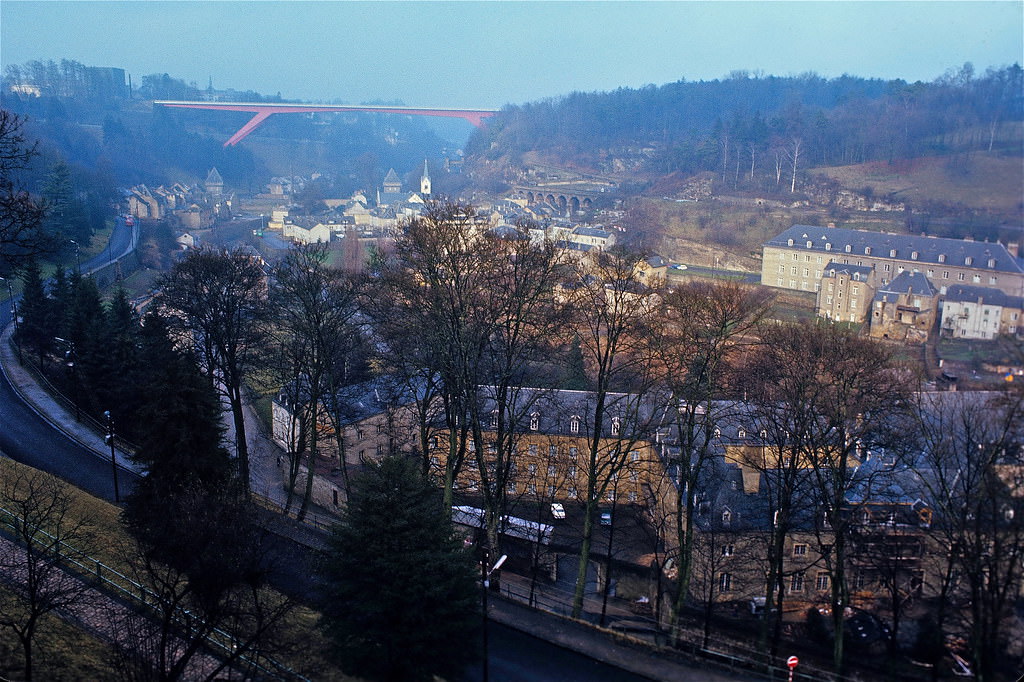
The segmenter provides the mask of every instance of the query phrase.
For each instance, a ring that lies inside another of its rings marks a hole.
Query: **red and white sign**
[[[799,661],[798,656],[791,656],[787,659],[786,663],[790,670],[794,669],[798,665]]]

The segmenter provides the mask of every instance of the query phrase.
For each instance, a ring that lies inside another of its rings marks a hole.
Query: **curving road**
[[[19,397],[10,384],[6,375],[0,371],[0,451],[15,460],[53,474],[106,500],[113,501],[114,492],[109,460],[82,446],[55,429]],[[118,218],[110,241],[110,255],[106,249],[99,255],[82,264],[83,271],[87,272],[131,251],[137,242],[137,229],[126,226],[123,219]],[[129,492],[138,478],[135,474],[122,468],[119,472],[120,491],[122,496]],[[0,303],[0,330],[12,322],[10,301]]]

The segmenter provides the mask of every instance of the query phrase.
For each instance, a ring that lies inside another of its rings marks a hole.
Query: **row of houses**
[[[677,480],[681,451],[671,432],[673,407],[626,394],[609,395],[599,434],[594,431],[595,395],[584,391],[517,389],[510,413],[512,440],[499,445],[494,398],[489,387],[479,389],[485,463],[503,446],[510,460],[506,488],[510,509],[509,553],[513,558],[538,557],[544,574],[555,580],[561,560],[577,554],[588,475],[594,466],[611,474],[600,501],[603,511],[594,546],[599,582],[615,577],[621,597],[654,599],[652,570],[674,577],[675,524],[672,520],[680,494],[692,493],[697,533],[693,593],[706,600],[743,603],[763,597],[766,585],[765,546],[778,518],[780,486],[813,492],[813,471],[809,463],[793,462],[759,425],[754,408],[741,402],[717,403],[710,441],[712,455],[696,490],[681,491]],[[854,473],[846,499],[858,542],[849,558],[853,605],[871,609],[890,587],[882,571],[899,572],[900,588],[908,597],[928,595],[939,579],[930,573],[939,565],[928,553],[942,550],[929,539],[935,512],[919,471],[900,466],[889,455],[864,449],[850,456],[849,467]],[[422,422],[417,402],[426,392],[390,376],[343,389],[332,403],[338,421],[321,416],[323,465],[317,486],[321,504],[330,507],[343,499],[335,476],[341,457],[350,468],[393,452],[421,458],[435,479],[443,481],[451,442],[438,413]],[[785,534],[783,571],[788,608],[800,615],[810,606],[828,604],[830,589],[828,516],[814,494],[806,491],[797,496]],[[484,477],[478,468],[474,442],[453,485],[461,515],[471,519],[480,505]],[[285,390],[273,402],[273,437],[285,450],[295,451],[298,414],[295,397]],[[342,427],[341,443],[327,436],[335,422]],[[1024,495],[1024,483],[1019,476],[1006,484]],[[524,527],[537,529],[536,538],[522,537]],[[603,571],[606,559],[613,565],[611,576]],[[614,548],[609,525],[616,520]],[[588,456],[596,442],[597,462]],[[796,481],[784,477],[795,470]]]
[[[230,218],[233,195],[224,194],[224,183],[217,169],[213,167],[204,183],[191,186],[180,183],[175,183],[169,187],[162,186],[151,188],[144,185],[137,185],[128,190],[125,198],[128,208],[128,214],[136,218],[157,220],[174,217],[181,228],[187,230],[196,230],[208,228],[218,219]]]

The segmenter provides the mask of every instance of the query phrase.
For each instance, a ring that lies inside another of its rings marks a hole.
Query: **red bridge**
[[[281,113],[336,112],[366,112],[462,118],[477,127],[481,127],[483,119],[495,115],[498,110],[490,109],[449,109],[410,107],[337,105],[241,103],[178,101],[154,101],[155,105],[179,108],[234,111],[254,113],[253,117],[229,139],[224,143],[225,147],[235,145],[250,133],[272,114]]]

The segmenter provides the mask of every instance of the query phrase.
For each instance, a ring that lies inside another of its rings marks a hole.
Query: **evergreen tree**
[[[119,288],[107,305],[102,345],[104,350],[99,358],[105,380],[96,385],[97,399],[99,406],[112,412],[115,421],[122,423],[145,398],[140,392],[141,384],[139,380],[138,347],[141,330],[137,314],[123,288]]]
[[[355,479],[348,506],[334,531],[322,569],[325,581],[322,625],[334,642],[344,668],[350,673],[377,680],[432,680],[434,675],[455,678],[475,656],[480,616],[473,561],[454,533],[439,491],[424,478],[415,459],[387,456]]]
[[[34,257],[29,257],[22,277],[23,287],[23,294],[20,306],[21,323],[19,329],[20,343],[37,354],[40,366],[42,366],[46,356],[52,349],[56,330],[52,302],[47,295],[38,264]]]

